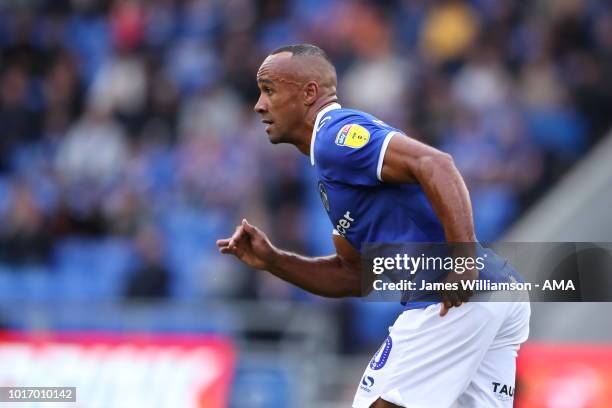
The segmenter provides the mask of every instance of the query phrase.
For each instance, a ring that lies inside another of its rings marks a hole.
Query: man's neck
[[[326,107],[334,103],[337,103],[338,99],[336,95],[334,95],[324,99],[312,105],[306,115],[306,120],[303,132],[304,137],[300,139],[304,141],[302,142],[304,143],[296,144],[296,146],[300,152],[306,155],[310,155],[310,148],[313,130],[318,113]]]

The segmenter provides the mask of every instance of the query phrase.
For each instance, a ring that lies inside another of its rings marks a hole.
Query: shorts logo
[[[361,384],[359,388],[367,392],[371,392],[371,388],[374,384],[374,378],[370,376],[364,376],[362,379]]]
[[[512,386],[504,384],[497,382],[492,382],[493,387],[493,391],[498,399],[504,401],[510,400],[513,399],[514,393],[514,389]]]
[[[320,181],[319,180],[318,187],[321,199],[325,209],[329,212],[330,210],[330,206],[326,190],[324,184]]]
[[[359,125],[355,124],[348,124],[343,126],[336,136],[335,143],[340,146],[345,146],[357,149],[363,147],[369,141],[370,135],[367,129]]]
[[[377,370],[382,369],[385,365],[387,361],[392,348],[392,340],[390,336],[388,336],[383,344],[374,356],[369,365],[372,370]]]

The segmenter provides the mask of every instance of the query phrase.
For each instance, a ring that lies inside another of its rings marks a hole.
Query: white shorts
[[[402,407],[415,408],[433,408],[464,407],[477,408],[512,407],[515,384],[516,357],[520,344],[527,339],[529,330],[530,307],[528,302],[471,302],[451,309],[445,317],[439,317],[440,304],[435,304],[423,309],[405,310],[389,330],[390,334],[369,364],[361,379],[352,406],[356,408],[367,408],[379,398]]]

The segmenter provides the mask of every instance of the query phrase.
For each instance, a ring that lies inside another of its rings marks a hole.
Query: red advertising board
[[[29,386],[36,387],[67,386],[76,387],[77,407],[120,406],[155,406],[211,408],[222,408],[227,407],[234,364],[235,354],[231,342],[221,337],[189,335],[82,333],[42,333],[34,334],[10,332],[0,332],[0,386]]]
[[[516,407],[521,408],[608,408],[612,406],[612,345],[593,345],[581,344],[570,345],[558,344],[528,343],[520,349],[517,370]]]

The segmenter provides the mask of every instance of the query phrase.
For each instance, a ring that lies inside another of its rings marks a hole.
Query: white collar
[[[314,159],[314,148],[315,140],[320,120],[322,119],[323,115],[332,110],[341,108],[341,105],[335,102],[329,105],[328,105],[322,109],[318,112],[314,123],[311,140],[310,151],[310,155],[311,163],[314,167],[315,162]]]

